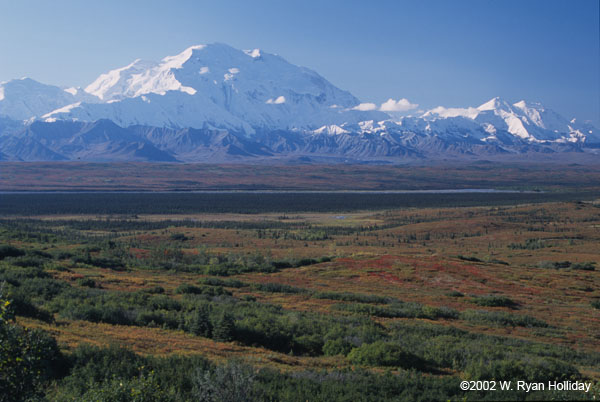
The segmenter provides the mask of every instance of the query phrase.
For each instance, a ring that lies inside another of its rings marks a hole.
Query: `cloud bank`
[[[411,103],[405,98],[397,100],[397,101],[391,98],[386,101],[387,102],[382,103],[379,109],[380,111],[389,112],[404,112],[415,109],[420,105]]]
[[[352,110],[365,111],[370,111],[377,110],[385,112],[404,112],[412,110],[418,108],[419,104],[413,104],[405,98],[397,100],[390,98],[385,102],[378,107],[375,103],[362,103],[352,108]]]
[[[373,103],[360,103],[360,104],[352,108],[352,110],[365,111],[370,111],[375,110],[377,109],[377,105]]]

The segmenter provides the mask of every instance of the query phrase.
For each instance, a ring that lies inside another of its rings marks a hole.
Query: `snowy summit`
[[[256,127],[267,128],[314,128],[329,123],[355,122],[376,116],[381,118],[382,114],[375,112],[368,113],[351,111],[360,102],[348,92],[338,89],[312,70],[292,65],[280,57],[257,49],[241,51],[223,44],[193,46],[174,56],[169,56],[158,62],[137,60],[126,66],[105,73],[85,88],[86,92],[100,99],[101,103],[84,103],[66,112],[59,110],[48,114],[46,118],[85,120],[110,119],[121,125],[141,124],[176,127],[203,127],[207,125],[253,132]],[[329,108],[334,105],[343,105],[342,109]]]

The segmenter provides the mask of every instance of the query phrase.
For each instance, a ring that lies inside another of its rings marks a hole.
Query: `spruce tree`
[[[231,314],[224,312],[220,319],[217,322],[214,327],[213,338],[218,341],[227,342],[234,340],[235,332],[235,325],[234,320]]]
[[[196,311],[195,315],[192,320],[190,324],[190,331],[195,335],[209,338],[211,337],[213,328],[210,320],[209,307],[208,305],[201,305]]]

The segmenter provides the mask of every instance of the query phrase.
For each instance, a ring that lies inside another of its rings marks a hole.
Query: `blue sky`
[[[172,1],[106,0],[94,2],[74,0],[0,0],[0,81],[28,76],[42,82],[59,85],[86,85],[107,70],[123,66],[138,58],[157,60],[179,52],[193,44],[221,42],[243,49],[258,47],[266,51],[279,54],[292,63],[312,68],[336,85],[351,92],[364,102],[380,103],[390,98],[405,98],[425,109],[441,105],[451,107],[476,106],[495,96],[500,96],[511,102],[520,100],[539,101],[569,118],[589,120],[600,127],[600,85],[599,0],[593,0],[466,0],[370,1],[336,0]]]

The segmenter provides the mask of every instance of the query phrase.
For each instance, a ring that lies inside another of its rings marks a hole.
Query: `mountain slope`
[[[533,141],[513,135],[506,131],[497,130],[493,138],[476,122],[465,118],[440,119],[429,121],[418,118],[405,118],[400,121],[366,122],[356,125],[346,125],[310,131],[284,130],[263,130],[248,138],[245,132],[208,128],[201,129],[187,128],[178,129],[137,125],[123,128],[108,120],[101,120],[92,123],[67,121],[35,122],[15,134],[0,137],[0,151],[5,155],[3,159],[22,160],[151,161],[208,162],[218,163],[227,162],[310,161],[391,163],[449,159],[453,160],[502,159],[526,158],[530,160],[555,158],[562,153],[578,153],[577,162],[597,157],[600,149],[586,147],[580,142]]]
[[[0,152],[4,155],[7,160],[28,161],[64,161],[70,159],[62,155],[51,150],[32,137],[26,137],[6,136],[1,138],[0,147]]]
[[[37,121],[17,133],[0,137],[0,151],[14,159],[29,161],[54,160],[116,161],[151,161],[174,162],[178,160],[169,153],[161,150],[153,144],[129,130],[120,127],[108,119],[91,123],[62,121],[52,122],[45,122]]]

